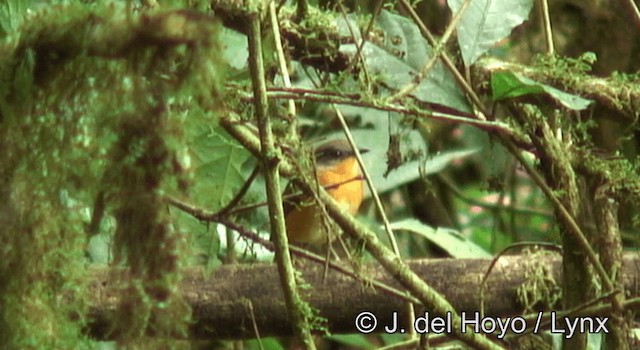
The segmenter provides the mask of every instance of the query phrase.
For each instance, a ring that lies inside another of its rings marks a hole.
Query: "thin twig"
[[[272,31],[274,38],[275,45],[280,71],[283,81],[285,87],[290,88],[291,84],[290,76],[288,71],[286,58],[284,52],[280,32],[276,10],[275,2],[271,0],[269,7],[270,20]],[[296,119],[296,107],[293,100],[289,100],[288,103],[289,112],[292,121],[290,125],[290,130],[296,130],[297,126]]]
[[[428,74],[440,57],[443,51],[443,49],[449,40],[462,16],[470,4],[472,0],[465,0],[458,11],[454,15],[445,32],[439,41],[438,41],[433,50],[432,55],[412,82],[393,95],[388,100],[389,102],[393,102],[405,97],[416,89]]]
[[[541,5],[542,17],[544,31],[547,50],[547,54],[552,55],[555,53],[555,48],[553,38],[553,34],[551,26],[551,22],[550,18],[548,0],[540,0]]]
[[[275,252],[275,246],[272,242],[259,236],[258,234],[246,229],[232,221],[226,216],[217,216],[213,213],[177,199],[173,197],[168,196],[164,198],[167,203],[192,216],[196,219],[205,222],[209,222],[218,223],[237,233],[241,236],[254,242],[259,244],[270,251]],[[366,282],[380,291],[410,303],[420,303],[420,301],[403,291],[376,280],[368,280],[367,278]],[[326,258],[291,244],[289,247],[291,253],[296,256],[310,261],[317,264],[326,264]],[[356,271],[330,261],[328,267],[346,276],[352,277],[357,280],[361,280],[362,276]]]
[[[456,82],[470,98],[474,105],[483,114],[476,117],[482,120],[489,112],[480,99],[461,73],[458,70],[446,51],[447,50],[442,50],[441,56],[445,65],[453,75]],[[435,46],[436,42],[435,38],[423,22],[407,0],[400,0],[400,3],[404,10],[406,10],[419,28],[423,36],[426,38],[430,45]]]
[[[484,275],[480,285],[479,301],[480,307],[480,318],[484,317],[484,299],[486,287],[486,283],[491,272],[497,263],[500,257],[507,253],[509,250],[521,247],[539,246],[551,249],[549,250],[561,251],[561,247],[555,244],[544,242],[517,242],[506,247],[493,257],[489,266],[487,270]]]
[[[222,216],[228,213],[237,206],[237,205],[247,193],[251,186],[251,185],[256,178],[259,173],[259,168],[260,167],[256,166],[241,188],[230,202],[216,214]]]
[[[253,305],[252,301],[247,299],[246,302],[247,306],[249,310],[252,322],[255,338],[257,340],[258,344],[260,350],[264,350],[264,349],[258,327],[256,323],[256,319],[253,307]]]
[[[362,70],[367,90],[369,90],[371,85],[371,79],[368,70],[364,56],[362,56],[362,50],[368,39],[368,35],[380,9],[377,8],[369,22],[367,30],[362,35],[362,39],[359,44],[355,32],[355,31],[348,17],[345,9],[341,1],[339,1],[338,6],[351,36],[353,41],[357,44],[355,56],[349,63],[348,67],[345,69],[345,73],[351,71],[357,63],[358,61],[362,62]],[[381,7],[383,0],[378,0],[377,6]]]
[[[548,218],[553,218],[553,213],[546,211],[537,209],[522,207],[510,206],[506,207],[473,198],[467,195],[461,190],[448,178],[440,173],[438,173],[438,177],[448,189],[452,191],[453,194],[461,200],[469,204],[492,210],[503,209],[510,212],[526,215],[531,215],[542,216]]]
[[[349,105],[376,109],[390,112],[394,112],[448,122],[461,123],[475,126],[486,131],[495,131],[514,137],[518,140],[522,138],[516,136],[514,131],[506,123],[495,121],[490,121],[475,119],[467,117],[460,117],[459,115],[469,116],[471,114],[459,111],[454,115],[448,112],[455,113],[453,109],[446,112],[425,111],[415,107],[411,107],[400,105],[385,105],[376,101],[365,101],[353,98],[349,98],[338,95],[326,95],[314,90],[300,89],[301,88],[289,89],[287,93],[282,89],[270,89],[269,97],[275,99],[292,99]],[[249,95],[245,97],[252,99]],[[428,103],[425,105],[436,105]]]
[[[363,162],[362,157],[358,148],[356,145],[342,112],[337,108],[335,104],[332,104],[332,107],[336,113],[340,122],[345,135],[353,150],[357,160],[373,198],[375,205],[382,220],[388,238],[391,244],[394,253],[399,258],[401,258],[400,251],[393,231],[377,191],[366,167]],[[410,319],[415,319],[415,311],[412,303],[407,303],[405,307]],[[415,330],[410,328],[409,333],[413,338],[416,334]]]
[[[640,31],[640,11],[634,0],[621,0],[626,7],[631,13],[634,24],[636,28],[636,30]]]
[[[363,161],[359,150],[355,143],[352,135],[344,117],[341,111],[337,108],[335,104],[331,104],[341,124],[344,133],[353,150],[366,182],[368,186],[379,214],[382,219],[386,234],[391,244],[394,253],[399,257],[401,257],[397,242],[389,221],[384,210],[382,203],[373,183],[370,175]]]

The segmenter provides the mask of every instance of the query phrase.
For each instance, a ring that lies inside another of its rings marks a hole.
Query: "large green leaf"
[[[247,175],[242,166],[250,157],[249,152],[233,139],[219,126],[213,126],[206,123],[206,117],[202,122],[194,121],[197,125],[191,125],[192,140],[190,148],[195,170],[194,187],[190,190],[197,204],[204,205],[211,210],[219,209],[230,201],[243,184]]]
[[[216,211],[226,205],[235,196],[247,177],[250,170],[242,166],[251,158],[249,153],[201,110],[191,110],[185,124],[189,138],[189,151],[191,166],[195,169],[193,183],[189,192],[191,197],[189,201],[201,207],[211,211]],[[225,238],[224,234],[221,235],[220,225],[204,225],[198,220],[176,209],[175,214],[175,225],[183,232],[189,233],[192,238],[192,260],[198,263],[204,263],[207,267],[211,267],[218,262],[217,257],[221,244],[220,237]]]
[[[480,56],[486,52],[501,40],[508,36],[514,27],[518,26],[527,19],[533,4],[533,0],[473,0],[466,10],[463,14],[457,26],[458,41],[464,62],[467,67],[473,64]],[[460,9],[465,0],[448,0],[449,6],[454,13]]]
[[[588,107],[593,101],[582,97],[564,92],[553,87],[535,81],[513,72],[507,71],[502,72],[497,72],[492,75],[491,80],[493,99],[497,101],[531,94],[546,94],[567,108],[574,110],[582,110]]]
[[[434,228],[424,224],[416,219],[407,219],[398,222],[392,223],[391,226],[393,230],[401,230],[408,231],[421,236],[425,238],[445,251],[451,256],[455,258],[488,258],[492,255],[471,241],[461,235],[455,230],[443,228]]]
[[[368,72],[376,77],[377,81],[391,90],[399,90],[413,83],[415,78],[433,54],[433,50],[423,37],[415,24],[410,19],[382,10],[377,20],[377,24],[384,32],[384,40],[380,43],[366,42],[361,53]],[[410,95],[421,101],[435,103],[451,107],[457,110],[469,112],[470,108],[464,96],[458,88],[453,77],[441,62],[437,62],[428,74],[412,92]],[[338,27],[343,34],[347,36],[351,33],[350,29],[356,32],[355,35],[359,42],[361,36],[354,21],[338,20]],[[354,57],[358,49],[356,44],[345,44],[340,46],[340,51]]]
[[[371,175],[377,191],[381,193],[395,189],[405,184],[418,179],[422,176],[430,175],[440,172],[454,160],[465,158],[477,152],[479,150],[473,149],[447,151],[432,155],[426,156],[425,159],[414,160],[406,163],[391,172],[385,178],[384,174],[388,165],[379,159],[384,159],[385,155],[382,151],[386,151],[379,148],[366,155],[365,162]],[[366,142],[361,144],[366,146]]]

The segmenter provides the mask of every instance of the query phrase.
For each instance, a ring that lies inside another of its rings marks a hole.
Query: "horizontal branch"
[[[264,264],[248,265],[226,265],[209,272],[197,269],[191,269],[184,271],[180,292],[193,311],[193,320],[190,337],[194,339],[232,339],[256,337],[254,323],[261,336],[279,335],[284,336],[291,335],[291,329],[275,264]],[[378,317],[378,331],[390,323],[393,311],[401,312],[405,301],[375,289],[367,280],[377,280],[400,289],[401,287],[377,265],[365,265],[362,269],[360,281],[330,269],[327,278],[323,278],[323,264],[306,263],[300,270],[302,277],[309,287],[304,296],[327,322],[326,326],[333,333],[355,333],[355,318],[360,312],[369,311]],[[547,270],[544,281],[561,281],[561,261],[558,255],[548,255],[533,260],[530,256],[510,256],[500,258],[486,282],[484,313],[489,316],[510,316],[522,314],[524,310],[518,298],[518,288],[524,284],[531,285],[533,271],[543,267]],[[481,282],[492,261],[484,259],[433,259],[411,261],[408,266],[448,299],[459,312],[476,312],[480,310],[479,292],[481,288]],[[116,337],[122,330],[110,322],[119,303],[127,295],[119,288],[129,277],[121,270],[98,269],[91,276],[90,293],[94,298],[90,316],[89,333],[97,339],[110,339]],[[624,285],[630,298],[640,295],[640,287],[636,282],[640,277],[640,255],[626,254],[624,268]]]
[[[149,11],[141,13],[132,13],[130,6],[117,4],[88,6],[84,4],[73,3],[68,5],[42,6],[36,10],[26,13],[19,27],[0,43],[0,67],[10,63],[29,49],[33,50],[44,57],[54,57],[70,59],[80,55],[87,55],[108,58],[121,58],[143,47],[159,47],[164,48],[185,45],[210,44],[219,28],[214,17],[192,10],[179,10],[159,12]]]
[[[516,63],[510,63],[491,58],[485,58],[476,63],[473,70],[477,77],[476,81],[480,83],[489,81],[492,74],[502,71],[506,71],[518,73],[528,78],[586,98],[592,99],[609,109],[618,112],[621,120],[630,123],[635,123],[640,117],[640,90],[637,83],[613,77],[601,78],[583,74],[574,74],[558,69],[539,69]],[[490,86],[485,83],[485,87]]]

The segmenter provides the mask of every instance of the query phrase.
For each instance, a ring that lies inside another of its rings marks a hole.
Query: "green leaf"
[[[344,334],[342,335],[337,334],[326,337],[329,339],[339,343],[345,345],[350,348],[363,349],[370,349],[374,348],[373,344],[362,334]]]
[[[377,44],[367,41],[363,47],[361,53],[369,73],[374,75],[381,84],[393,90],[399,90],[413,83],[417,75],[433,54],[433,50],[423,37],[415,24],[410,19],[382,10],[377,20],[377,24],[384,32],[384,42]],[[437,62],[428,74],[412,92],[410,95],[421,101],[435,103],[451,107],[457,110],[469,112],[470,108],[465,97],[458,88],[453,77],[441,62]],[[342,20],[337,22],[340,32],[350,36],[348,26],[356,32],[358,26],[352,20],[348,25]],[[350,56],[355,56],[357,49],[356,44],[345,44],[340,46],[340,51]],[[358,31],[355,38],[361,38]]]
[[[246,36],[230,29],[224,28],[221,33],[220,38],[224,51],[223,52],[223,59],[232,67],[239,70],[245,68],[247,65],[247,60],[249,56],[247,38]]]
[[[425,141],[418,130],[410,129],[406,126],[399,126],[397,121],[402,119],[398,116],[389,117],[388,112],[358,107],[343,106],[339,108],[345,115],[358,116],[362,119],[363,123],[374,125],[373,129],[352,130],[352,134],[358,147],[370,150],[362,157],[378,193],[383,193],[397,188],[405,184],[420,178],[421,174],[426,175],[438,173],[455,160],[464,158],[477,152],[477,149],[468,149],[443,152],[433,155],[428,155]],[[414,160],[410,160],[393,170],[385,178],[384,174],[387,170],[386,155],[389,143],[389,129],[402,133],[400,149],[404,156],[410,153],[420,153],[421,157]],[[343,132],[327,136],[327,139],[345,138]],[[367,191],[367,196],[371,195]]]
[[[10,33],[17,30],[23,21],[25,15],[33,5],[34,1],[32,0],[4,0],[0,5],[0,35]]]
[[[385,345],[390,345],[402,342],[406,340],[407,340],[407,336],[403,334],[399,333],[393,333],[389,334],[383,333],[378,334],[378,336],[381,340],[384,346]]]
[[[380,159],[385,159],[386,148],[383,149],[379,148],[366,155],[365,162],[378,192],[381,193],[396,189],[400,186],[420,178],[420,177],[437,173],[441,171],[453,161],[477,153],[478,149],[471,149],[450,151],[442,152],[436,155],[427,156],[427,160],[416,160],[408,162],[395,169],[386,177],[383,176],[387,166],[385,162],[380,161]],[[361,144],[366,148],[366,142]]]
[[[527,19],[533,4],[533,0],[473,0],[466,10],[463,14],[457,26],[458,41],[465,65],[468,67],[475,63],[477,59],[491,48],[497,43],[509,35],[513,28],[521,24]],[[465,0],[448,0],[448,4],[454,14],[460,9]]]
[[[587,332],[587,350],[595,350],[606,349],[604,339],[605,341],[604,335],[602,332],[598,333],[593,333],[589,332],[588,334]]]
[[[259,340],[255,339],[248,340],[244,342],[245,349],[250,350],[282,350],[286,349],[282,345],[279,340],[273,337],[266,337]]]
[[[492,256],[480,247],[461,235],[455,230],[443,228],[433,228],[415,219],[408,219],[393,223],[391,225],[393,230],[402,230],[411,232],[419,235],[425,238],[442,249],[454,258],[488,258]]]
[[[493,98],[496,101],[532,94],[546,94],[567,108],[574,110],[582,110],[588,107],[593,101],[579,96],[567,93],[550,86],[535,81],[513,72],[507,71],[493,73],[491,79]]]
[[[232,138],[221,128],[217,126],[213,127],[209,125],[204,117],[196,117],[201,121],[192,121],[196,125],[192,125],[191,133],[193,142],[190,146],[191,153],[195,164],[195,177],[194,186],[190,189],[197,203],[207,206],[211,210],[216,210],[227,204],[242,186],[247,176],[242,166],[250,157],[250,153]]]
[[[476,225],[473,229],[473,233],[470,235],[469,239],[484,250],[496,253],[502,250],[513,243],[512,237],[500,231],[497,231],[490,228],[485,228],[484,225]]]
[[[107,266],[111,260],[111,236],[106,233],[102,233],[95,235],[90,238],[87,247],[87,252],[93,264]]]

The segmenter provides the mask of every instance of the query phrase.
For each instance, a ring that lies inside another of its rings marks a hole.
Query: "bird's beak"
[[[368,150],[370,149],[363,148],[361,149],[359,149],[360,154],[364,154],[370,151]]]

